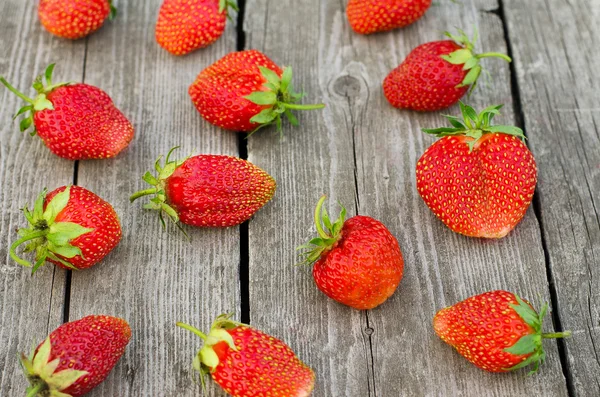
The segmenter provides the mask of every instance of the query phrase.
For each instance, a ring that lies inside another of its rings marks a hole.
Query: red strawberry
[[[26,131],[33,125],[32,135],[38,134],[50,150],[60,157],[71,160],[100,159],[114,157],[128,145],[134,134],[133,126],[121,112],[114,105],[110,97],[101,89],[85,84],[76,84],[64,83],[52,84],[52,76],[54,63],[47,68],[45,73],[46,87],[42,83],[42,76],[38,76],[33,85],[38,94],[34,99],[29,98],[15,89],[1,76],[0,81],[12,92],[28,103],[17,112],[16,117],[24,113],[32,113],[21,121],[20,126],[21,131]]]
[[[208,46],[217,40],[224,32],[229,8],[239,11],[235,0],[165,0],[160,9],[157,22],[155,36],[159,45],[174,55],[184,55],[200,48]]]
[[[475,54],[472,43],[464,32],[460,31],[461,35],[457,36],[445,33],[455,41],[448,40],[426,43],[415,48],[402,63],[385,78],[383,85],[384,94],[392,106],[420,111],[433,111],[446,108],[456,103],[469,89],[473,90],[482,71],[479,59],[487,57],[497,57],[511,62],[510,58],[504,54],[494,53]]]
[[[318,288],[329,297],[341,303],[360,310],[373,308],[385,302],[396,290],[403,276],[404,263],[397,240],[381,222],[366,216],[356,216],[345,221],[346,210],[342,207],[341,214],[332,225],[325,208],[321,217],[321,210],[326,197],[322,196],[315,210],[315,223],[319,236],[298,249],[307,249],[302,254],[307,265],[314,262],[313,275]],[[321,223],[325,226],[325,231]]]
[[[547,310],[547,303],[539,314],[527,303],[517,296],[509,292],[499,290],[488,292],[469,298],[450,307],[442,309],[435,315],[433,323],[436,334],[445,342],[454,347],[461,355],[481,369],[492,372],[508,372],[534,363],[533,374],[546,357],[541,341],[545,338],[560,338],[570,336],[570,332],[542,334],[542,322]]]
[[[419,193],[429,208],[453,231],[472,237],[501,238],[508,234],[522,219],[532,200],[537,180],[537,168],[533,156],[526,146],[519,138],[524,138],[523,132],[518,128],[510,126],[492,126],[491,121],[503,105],[487,107],[478,116],[474,109],[460,102],[464,120],[451,116],[446,116],[452,124],[450,128],[427,129],[423,131],[442,138],[429,147],[418,162],[416,167],[417,187]]]
[[[416,21],[422,17],[429,8],[431,4],[431,0],[350,0],[346,11],[349,23],[354,31],[361,34],[369,34],[377,32],[386,31],[406,26]]]
[[[205,375],[210,373],[215,382],[229,394],[235,397],[306,397],[310,395],[314,387],[315,375],[311,368],[304,364],[285,343],[247,325],[230,320],[229,316],[221,315],[214,322],[208,336],[191,326],[183,323],[177,323],[177,325],[201,337],[204,341],[204,345],[193,360],[193,366],[200,374],[203,386]]]
[[[288,67],[282,70],[263,54],[255,50],[248,50],[228,54],[218,61],[201,72],[194,83],[189,87],[189,94],[197,109],[208,122],[222,128],[235,131],[246,132],[254,131],[264,126],[274,124],[281,130],[281,115],[284,114],[294,126],[299,124],[291,110],[307,110],[324,108],[324,104],[314,105],[300,105],[295,103],[301,99],[302,95],[294,92],[291,82],[292,78],[292,68]]]
[[[51,33],[57,36],[68,39],[80,39],[98,30],[104,23],[107,18],[113,19],[116,14],[116,10],[112,5],[110,0],[40,0],[38,11],[39,18],[43,26]]]
[[[169,161],[173,148],[167,156],[164,167],[159,166],[160,159],[156,162],[157,178],[147,172],[142,179],[154,187],[136,193],[130,198],[131,202],[144,195],[156,195],[145,208],[158,210],[162,221],[162,212],[166,213],[173,221],[199,227],[227,227],[241,224],[252,216],[273,197],[276,187],[275,180],[267,173],[246,160],[224,155],[199,155],[180,161]]]
[[[93,193],[79,186],[64,186],[56,189],[47,195],[45,189],[37,198],[33,212],[29,211],[27,207],[22,209],[31,227],[18,230],[20,238],[11,245],[10,256],[21,265],[31,268],[32,264],[16,255],[16,248],[27,241],[25,252],[36,251],[36,262],[32,269],[34,273],[46,260],[62,268],[77,269],[89,268],[102,260],[119,243],[122,233],[118,217],[111,205]]]
[[[131,336],[131,329],[125,320],[109,316],[88,316],[78,320],[64,324],[52,332],[46,340],[36,348],[31,357],[22,356],[21,361],[25,374],[30,383],[27,392],[27,397],[76,397],[84,395],[102,382],[109,374],[124,352]]]

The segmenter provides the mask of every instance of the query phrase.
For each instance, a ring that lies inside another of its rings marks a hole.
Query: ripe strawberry
[[[369,34],[377,32],[386,31],[406,26],[416,21],[422,17],[429,8],[431,4],[432,0],[350,0],[347,7],[346,11],[349,23],[354,31],[361,34]]]
[[[37,198],[33,212],[29,211],[27,207],[22,210],[30,225],[29,228],[19,229],[20,238],[10,246],[10,256],[21,265],[31,267],[32,263],[18,257],[16,253],[17,247],[24,243],[28,242],[24,252],[36,251],[36,262],[33,266],[33,274],[46,260],[62,268],[77,269],[89,268],[102,260],[119,243],[122,233],[118,217],[111,205],[93,193],[79,186],[64,186],[56,189],[47,195],[45,189]]]
[[[314,387],[315,375],[311,368],[304,364],[284,342],[251,327],[231,320],[225,315],[220,315],[214,322],[208,336],[191,326],[183,323],[176,323],[181,327],[194,333],[204,340],[204,345],[193,360],[193,367],[199,372],[203,386],[205,379],[205,375],[210,373],[214,381],[229,394],[235,397],[274,397],[278,396],[293,397],[305,397],[309,396]]]
[[[111,0],[40,0],[38,11],[39,18],[43,26],[51,33],[57,36],[68,39],[80,39],[98,30],[104,23],[107,18],[112,20],[116,14],[116,8],[112,6]]]
[[[52,332],[46,340],[38,346],[29,358],[22,354],[21,361],[26,376],[30,384],[26,392],[27,397],[75,397],[84,395],[102,382],[109,374],[124,352],[131,336],[131,329],[125,320],[109,316],[88,316],[78,320],[64,324]]]
[[[325,209],[321,212],[326,197],[322,196],[316,208],[314,218],[319,237],[313,239],[307,244],[298,248],[307,250],[300,255],[305,259],[303,263],[310,264],[314,262],[313,275],[318,288],[329,297],[341,303],[360,310],[373,308],[385,302],[396,290],[403,276],[404,263],[397,240],[381,222],[366,216],[356,216],[345,221],[346,210],[343,206],[340,215],[333,226]],[[321,223],[325,226],[325,231]]]
[[[42,76],[38,76],[33,85],[38,94],[34,100],[19,92],[1,76],[0,81],[12,92],[28,103],[17,112],[16,117],[24,113],[32,113],[20,121],[20,128],[22,132],[27,130],[33,125],[32,135],[38,134],[50,150],[60,157],[71,160],[102,159],[115,156],[126,147],[133,138],[134,130],[130,122],[114,105],[110,97],[100,89],[86,84],[76,84],[64,83],[52,84],[52,76],[54,63],[45,70],[46,87],[42,82]]]
[[[525,138],[521,129],[511,126],[492,126],[491,121],[503,105],[487,107],[478,116],[474,109],[460,102],[464,120],[451,116],[446,116],[454,127],[422,130],[442,138],[429,147],[418,162],[416,167],[417,187],[419,193],[427,205],[442,222],[455,232],[473,237],[500,238],[508,234],[522,219],[532,200],[537,180],[537,169],[533,155],[519,138]]]
[[[498,290],[471,297],[450,307],[440,310],[435,316],[433,322],[435,332],[442,340],[455,348],[461,355],[481,369],[492,372],[508,372],[534,363],[533,374],[546,357],[541,341],[545,338],[560,338],[570,336],[570,332],[542,334],[542,323],[547,310],[547,303],[542,309],[539,315],[530,305],[517,296],[509,292]]]
[[[175,55],[184,55],[200,48],[206,47],[213,43],[223,34],[230,8],[239,11],[235,0],[164,0],[159,12],[155,35],[157,43],[169,52]]]
[[[157,177],[152,176],[148,171],[142,179],[154,187],[136,193],[130,198],[131,203],[138,198],[147,195],[156,195],[144,208],[158,210],[162,221],[162,212],[164,212],[176,223],[180,221],[185,224],[200,227],[227,227],[241,224],[252,216],[273,197],[276,187],[275,180],[267,173],[246,160],[224,155],[199,155],[179,161],[169,161],[173,148],[167,156],[164,166],[160,167],[160,159],[156,161]]]
[[[295,103],[301,99],[302,95],[295,93],[291,84],[292,76],[292,68],[288,67],[282,70],[263,54],[255,50],[248,50],[230,53],[201,72],[189,89],[189,94],[197,109],[203,117],[212,124],[228,130],[247,132],[255,131],[264,126],[274,124],[281,130],[281,115],[285,114],[291,123],[297,127],[298,122],[291,110],[307,110],[324,108],[324,104],[314,105],[300,105]]]
[[[453,40],[439,41],[422,44],[414,49],[403,62],[386,77],[383,84],[384,94],[392,106],[420,111],[433,111],[449,107],[454,104],[470,90],[474,90],[478,78],[482,71],[480,59],[488,57],[498,57],[511,63],[511,58],[503,54],[493,52],[475,55],[473,45],[477,37],[471,42],[464,32],[460,31],[460,37],[447,33],[445,34]]]

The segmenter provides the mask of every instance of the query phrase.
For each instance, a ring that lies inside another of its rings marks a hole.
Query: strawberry
[[[537,169],[533,155],[519,138],[524,138],[522,130],[512,126],[492,126],[491,122],[494,116],[498,114],[502,105],[488,107],[478,114],[471,107],[459,102],[464,120],[451,116],[447,116],[453,127],[433,129],[424,129],[423,131],[442,138],[429,147],[417,163],[416,169],[417,189],[427,206],[453,231],[467,236],[489,238],[501,238],[508,234],[523,218],[532,200],[537,180]]]
[[[38,76],[33,85],[37,93],[36,99],[29,98],[17,90],[0,75],[0,81],[12,92],[28,103],[18,111],[14,118],[25,113],[31,113],[21,120],[20,127],[22,132],[27,130],[33,125],[32,136],[37,133],[51,151],[60,157],[71,160],[100,159],[114,157],[128,145],[134,134],[133,126],[121,112],[114,105],[110,97],[101,89],[85,84],[76,84],[64,83],[52,84],[52,76],[54,63],[45,70],[46,87],[42,82],[42,76]]]
[[[548,307],[546,303],[539,314],[527,302],[510,292],[498,290],[471,297],[450,307],[440,310],[435,316],[433,322],[435,332],[442,340],[452,346],[463,356],[478,367],[490,372],[507,372],[534,364],[532,373],[536,372],[546,356],[541,341],[546,338],[560,338],[570,336],[571,332],[552,333],[548,334],[542,333],[542,323]]]
[[[291,84],[292,76],[292,70],[289,66],[282,71],[275,63],[256,49],[230,53],[200,73],[193,84],[189,88],[189,94],[198,111],[210,123],[225,129],[244,132],[253,132],[264,126],[275,124],[281,131],[281,115],[284,114],[294,126],[299,124],[291,110],[307,110],[324,108],[324,104],[314,105],[304,105],[296,104],[303,95],[295,93]]]
[[[235,0],[165,0],[160,9],[156,26],[155,38],[159,45],[169,52],[175,55],[184,55],[200,48],[206,47],[213,43],[223,34],[230,8],[239,11]]]
[[[382,223],[370,217],[364,216],[356,216],[345,221],[346,210],[343,206],[341,213],[337,220],[332,224],[325,209],[321,209],[326,198],[324,195],[319,201],[316,208],[314,218],[319,237],[313,239],[307,244],[298,248],[306,250],[300,254],[304,259],[304,264],[314,263],[313,274],[317,287],[331,299],[356,309],[371,309],[385,302],[396,290],[403,276],[404,263],[399,245],[396,239]]]
[[[148,171],[143,178],[152,188],[135,193],[131,198],[131,202],[144,195],[155,195],[144,208],[159,210],[161,222],[163,211],[173,221],[199,227],[227,227],[241,224],[252,216],[273,197],[276,187],[275,180],[267,173],[246,160],[224,155],[199,155],[179,161],[170,161],[172,149],[167,156],[164,167],[160,165],[160,159],[156,161],[157,177],[153,176]]]
[[[487,57],[497,57],[511,63],[511,58],[503,54],[491,52],[475,55],[473,43],[477,40],[470,41],[464,32],[460,31],[460,37],[447,33],[445,34],[453,40],[440,41],[425,43],[413,49],[405,60],[385,78],[383,85],[384,94],[391,105],[397,108],[402,108],[420,111],[433,111],[449,107],[454,104],[470,90],[473,90],[482,71],[480,60]]]
[[[214,381],[230,395],[236,397],[308,397],[314,387],[315,375],[311,368],[304,364],[285,343],[247,325],[230,320],[229,316],[221,315],[214,322],[208,336],[191,326],[183,323],[177,323],[178,326],[190,331],[203,339],[204,345],[193,360],[193,366],[200,374],[200,378],[204,387],[205,375],[210,373]]]
[[[98,315],[85,317],[79,320],[64,324],[55,330],[38,346],[30,357],[22,355],[21,362],[26,376],[30,383],[26,393],[26,397],[75,397],[84,395],[102,382],[109,374],[124,352],[131,336],[131,329],[125,320],[109,316]]]
[[[350,0],[347,7],[346,11],[349,23],[353,30],[357,33],[364,34],[368,34],[400,28],[413,23],[422,17],[431,5],[432,0]]]
[[[40,0],[38,11],[39,18],[43,26],[51,33],[60,37],[73,40],[83,38],[99,29],[104,23],[107,18],[112,20],[116,14],[116,8],[112,6],[111,0]]]
[[[63,186],[47,194],[45,189],[37,198],[33,212],[29,211],[27,207],[22,210],[30,225],[29,228],[20,229],[18,233],[20,238],[10,246],[10,255],[15,261],[24,266],[31,267],[31,263],[17,256],[16,250],[22,243],[27,243],[25,252],[36,251],[36,261],[32,268],[34,273],[46,260],[62,268],[75,269],[83,269],[91,267],[102,260],[119,243],[122,233],[118,217],[111,205],[93,193],[79,186]]]

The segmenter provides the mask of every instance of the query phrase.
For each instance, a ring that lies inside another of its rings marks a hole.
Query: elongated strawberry
[[[84,395],[101,383],[109,374],[124,352],[131,336],[131,330],[127,322],[120,318],[102,315],[86,316],[79,320],[67,323],[62,325],[51,333],[46,340],[37,347],[30,357],[22,355],[21,362],[26,376],[30,384],[26,392],[26,397],[76,397]]]
[[[422,17],[431,5],[431,0],[350,0],[346,10],[348,20],[353,30],[358,33],[363,34],[369,34],[377,32],[386,31],[406,26],[416,21]]]
[[[520,138],[525,138],[521,129],[511,126],[495,126],[491,124],[493,117],[498,114],[502,105],[488,107],[478,114],[470,107],[460,102],[463,120],[456,117],[446,115],[453,127],[433,129],[424,129],[423,131],[442,138],[429,147],[418,162],[416,167],[417,189],[424,201],[437,217],[455,232],[474,237],[501,238],[508,234],[523,218],[532,200],[537,180],[537,169],[534,157]]]
[[[383,83],[384,94],[393,107],[422,111],[433,111],[446,108],[458,102],[469,90],[473,90],[482,71],[480,60],[487,57],[497,57],[511,63],[511,58],[503,54],[494,52],[479,54],[474,53],[474,43],[477,37],[471,41],[462,30],[459,36],[446,33],[452,40],[439,41],[426,43],[415,48],[402,63],[387,76]]]
[[[324,195],[319,201],[316,208],[314,218],[319,237],[313,239],[307,244],[300,247],[305,265],[314,263],[313,274],[317,287],[329,297],[341,303],[360,310],[373,308],[385,302],[396,290],[403,276],[404,264],[399,245],[396,239],[382,223],[370,217],[364,216],[356,216],[345,221],[346,210],[342,207],[341,213],[337,220],[332,224],[326,211],[322,207],[326,198]]]
[[[174,55],[184,55],[201,48],[208,46],[213,43],[223,34],[226,24],[226,20],[229,15],[229,8],[239,11],[235,0],[165,0],[160,9],[156,26],[155,37],[159,45]]]
[[[96,87],[85,84],[52,83],[53,63],[46,70],[44,76],[40,76],[34,81],[33,87],[37,93],[36,98],[29,98],[17,90],[1,76],[0,81],[12,92],[28,103],[15,114],[15,120],[19,115],[26,114],[19,124],[22,132],[33,126],[32,136],[37,133],[51,151],[60,157],[71,160],[102,159],[115,156],[126,147],[133,138],[134,132],[133,126],[114,104],[109,96],[103,91]],[[41,81],[45,77],[46,87]]]
[[[533,364],[532,373],[536,372],[546,356],[542,344],[543,339],[552,338],[561,338],[570,336],[571,332],[549,333],[542,333],[542,324],[548,307],[546,303],[539,314],[527,302],[510,292],[498,290],[471,297],[450,307],[442,309],[435,315],[433,323],[436,334],[445,342],[454,347],[461,355],[481,369],[492,372],[507,372]]]
[[[143,180],[154,187],[136,193],[130,198],[131,202],[145,195],[154,195],[150,202],[144,208],[158,210],[162,221],[163,212],[173,221],[199,227],[225,227],[237,225],[247,220],[269,201],[273,197],[276,187],[275,180],[268,174],[248,161],[234,157],[221,155],[200,155],[177,161],[170,161],[172,149],[167,156],[164,166],[160,165],[160,157],[157,161],[155,167],[158,173],[156,177],[149,172],[144,175]]]
[[[324,108],[324,104],[314,105],[301,105],[296,103],[302,98],[302,94],[295,93],[292,86],[292,70],[289,66],[282,71],[275,63],[263,54],[255,50],[247,50],[229,54],[201,72],[189,89],[189,95],[200,114],[209,122],[224,129],[243,132],[252,132],[267,125],[276,124],[281,131],[281,116],[285,115],[293,125],[299,125],[296,117],[292,114],[292,110],[307,110]]]
[[[284,342],[242,323],[235,322],[225,315],[221,315],[215,320],[208,335],[187,324],[177,322],[177,325],[196,334],[205,342],[193,360],[193,367],[199,372],[203,386],[205,381],[205,375],[210,374],[215,382],[229,394],[235,397],[308,397],[314,387],[315,375],[311,368],[304,364]]]
[[[39,18],[43,26],[51,33],[57,36],[68,39],[79,39],[85,37],[99,29],[104,23],[106,19],[113,19],[116,14],[116,9],[112,4],[111,0],[40,0],[38,11]]]
[[[31,227],[20,229],[18,233],[20,238],[11,245],[10,255],[15,261],[24,266],[32,267],[33,274],[46,260],[62,268],[77,269],[89,268],[102,260],[119,243],[122,233],[118,217],[111,205],[93,193],[79,186],[63,186],[47,194],[45,189],[37,199],[32,213],[26,207],[22,210]],[[36,260],[35,264],[19,257],[16,251],[18,247],[27,242],[25,252],[36,252]]]

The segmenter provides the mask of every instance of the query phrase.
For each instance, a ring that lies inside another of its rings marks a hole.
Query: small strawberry
[[[39,18],[43,26],[51,33],[60,37],[73,40],[83,38],[99,29],[104,23],[107,18],[112,20],[116,14],[116,8],[112,6],[111,0],[40,0],[38,11]]]
[[[430,42],[416,47],[401,64],[386,77],[383,84],[384,95],[393,107],[422,111],[433,111],[446,108],[454,104],[470,90],[473,90],[482,71],[480,60],[487,57],[497,57],[511,63],[511,58],[503,54],[493,52],[475,55],[473,43],[477,40],[470,41],[464,32],[460,31],[460,37],[447,33],[445,34],[453,40]]]
[[[356,309],[371,309],[385,302],[396,290],[403,276],[404,264],[399,245],[396,239],[382,223],[370,217],[364,216],[356,216],[345,221],[346,210],[343,206],[341,214],[332,225],[326,210],[321,208],[326,198],[324,195],[319,201],[316,208],[314,218],[319,237],[313,239],[307,244],[298,248],[307,250],[300,255],[305,259],[303,263],[308,264],[314,263],[313,274],[317,287],[331,299]]]
[[[173,55],[184,55],[201,48],[206,47],[214,42],[223,34],[226,24],[226,20],[229,15],[229,8],[239,11],[235,0],[164,0],[159,12],[155,35],[158,44]]]
[[[83,269],[91,267],[102,260],[119,243],[122,233],[118,217],[111,205],[93,193],[79,186],[64,186],[56,189],[47,195],[45,189],[37,198],[33,212],[29,211],[27,207],[22,210],[30,225],[30,228],[23,228],[18,231],[20,238],[10,246],[10,255],[15,261],[24,266],[31,267],[31,263],[17,256],[16,249],[22,244],[27,243],[25,252],[36,251],[36,261],[33,267],[33,274],[46,260],[62,268],[75,269]]]
[[[124,352],[131,336],[131,329],[125,320],[109,316],[98,315],[85,317],[79,320],[64,324],[52,332],[46,340],[38,346],[30,357],[22,355],[21,362],[26,376],[30,384],[26,392],[26,397],[76,397],[84,395],[101,383],[109,374]]]
[[[433,129],[424,129],[423,131],[442,138],[429,147],[417,163],[416,169],[417,189],[426,204],[442,222],[455,232],[473,237],[500,238],[508,234],[523,218],[532,200],[537,180],[537,169],[533,155],[519,138],[525,138],[521,129],[511,126],[492,126],[491,122],[494,116],[498,114],[502,105],[487,107],[478,116],[474,109],[460,102],[460,106],[464,120],[446,115],[453,127]]]
[[[498,290],[471,297],[450,307],[440,310],[435,316],[433,322],[435,332],[442,340],[455,348],[461,355],[481,369],[491,372],[507,372],[534,364],[532,373],[536,372],[546,356],[541,341],[546,338],[563,338],[571,335],[570,331],[550,334],[542,333],[542,325],[548,306],[544,305],[539,315],[530,305],[519,297],[509,292]]]
[[[403,27],[413,23],[422,17],[431,5],[432,0],[350,0],[347,7],[346,11],[349,23],[354,31],[361,34],[368,34],[390,30]]]
[[[194,83],[189,87],[189,94],[198,111],[210,123],[225,129],[243,132],[253,132],[264,126],[275,124],[281,131],[281,114],[285,115],[293,125],[298,126],[298,122],[291,110],[308,110],[324,108],[324,104],[314,105],[301,105],[295,103],[302,98],[302,94],[295,93],[291,84],[292,76],[292,68],[288,67],[282,70],[263,54],[255,50],[247,50],[229,54],[201,72]]]
[[[109,96],[98,88],[85,84],[76,84],[64,83],[52,84],[52,76],[54,63],[45,70],[46,87],[42,82],[42,76],[38,76],[33,85],[37,93],[36,99],[29,98],[17,90],[0,75],[0,81],[12,92],[29,103],[18,111],[15,117],[30,112],[31,114],[21,120],[20,127],[22,132],[27,130],[33,125],[32,135],[38,134],[45,144],[54,154],[69,160],[102,159],[115,156],[126,147],[132,139],[134,134],[133,126],[114,104]]]
[[[162,211],[173,221],[199,227],[227,227],[241,224],[252,216],[273,197],[276,187],[275,180],[267,173],[246,160],[224,155],[199,155],[179,161],[170,161],[172,149],[167,156],[164,166],[160,166],[160,157],[155,166],[158,174],[155,178],[149,171],[144,175],[143,180],[154,187],[136,193],[130,198],[131,202],[144,195],[155,195],[144,208],[158,210],[162,221]]]
[[[304,364],[285,343],[247,325],[230,320],[229,316],[221,315],[214,322],[208,336],[191,326],[183,323],[177,323],[178,326],[190,331],[203,339],[204,345],[193,360],[193,368],[199,372],[203,387],[206,374],[210,374],[215,382],[230,395],[236,397],[306,397],[310,395],[315,383],[315,375],[311,368]]]

